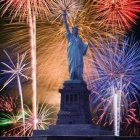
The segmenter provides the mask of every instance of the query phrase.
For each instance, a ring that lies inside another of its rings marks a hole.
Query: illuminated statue
[[[78,28],[76,27],[72,27],[72,32],[70,32],[68,23],[67,22],[67,14],[65,10],[63,13],[64,22],[66,30],[66,36],[68,43],[67,53],[68,57],[69,72],[69,76],[70,80],[83,80],[83,57],[86,53],[87,51],[88,45],[87,41],[86,43],[83,43],[82,39],[79,37],[78,32]]]

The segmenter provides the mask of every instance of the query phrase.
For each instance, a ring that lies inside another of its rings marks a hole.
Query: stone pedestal
[[[59,91],[61,94],[61,99],[60,110],[58,114],[58,117],[57,124],[89,124],[93,123],[90,121],[92,120],[89,108],[89,96],[90,92],[87,88],[87,86],[85,82],[81,81],[65,81],[62,89],[59,89]]]
[[[112,132],[108,131],[101,130],[99,127],[92,124],[92,118],[90,113],[89,100],[89,96],[90,92],[87,88],[87,86],[85,82],[83,81],[73,80],[75,81],[65,81],[62,89],[59,89],[59,91],[61,95],[61,99],[60,110],[58,114],[58,118],[56,124],[57,125],[51,125],[48,130],[35,130],[33,133],[34,136],[58,136],[85,136],[104,135],[112,135]]]

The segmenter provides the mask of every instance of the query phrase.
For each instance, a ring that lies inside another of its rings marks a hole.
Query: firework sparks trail
[[[20,22],[26,20],[28,23],[29,24],[30,40],[31,53],[32,59],[32,75],[33,83],[32,81],[33,95],[33,108],[35,118],[37,113],[38,112],[36,112],[37,96],[37,91],[36,74],[36,19],[38,18],[42,19],[47,18],[50,11],[49,8],[50,4],[50,0],[22,0],[24,1],[18,0],[2,0],[0,1],[4,4],[3,5],[1,8],[3,9],[2,15],[6,13],[7,11],[10,12],[10,16],[12,17],[12,20],[18,17]],[[36,129],[36,124],[34,124],[34,129]]]
[[[136,24],[136,19],[138,18],[138,14],[140,11],[140,1],[138,0],[98,0],[94,6],[93,4],[93,9],[97,11],[97,20],[98,20],[102,21],[99,23],[103,24],[108,28],[114,28],[112,29],[119,28],[123,30],[126,29],[130,29],[132,25],[132,24]]]
[[[21,82],[21,77],[26,79],[28,80],[31,78],[27,76],[23,73],[29,69],[31,68],[28,65],[30,64],[28,63],[23,62],[25,61],[26,53],[21,56],[21,59],[18,53],[17,56],[17,62],[15,65],[14,62],[7,52],[5,51],[4,51],[10,63],[10,65],[4,62],[0,62],[7,68],[3,70],[2,69],[2,74],[6,75],[9,74],[11,75],[8,79],[4,84],[4,85],[1,90],[2,90],[8,85],[9,85],[16,77],[18,86],[20,98],[22,111],[22,116],[24,129],[25,131],[25,115],[23,101],[23,96]]]
[[[130,37],[132,38],[125,37],[123,43],[115,40],[103,41],[101,44],[100,48],[93,47],[94,55],[93,53],[93,58],[88,61],[90,64],[90,74],[86,77],[88,85],[92,92],[91,99],[91,104],[96,107],[95,112],[99,110],[103,112],[98,121],[98,123],[105,119],[107,122],[108,120],[111,125],[114,119],[115,130],[115,135],[119,135],[120,130],[120,123],[123,117],[127,114],[129,109],[127,108],[131,108],[130,104],[135,101],[138,103],[137,95],[139,94],[138,92],[140,89],[139,87],[140,83],[139,77],[140,75],[140,50],[139,45],[140,47],[140,42],[135,40],[134,36]],[[113,103],[113,98],[115,98],[114,101],[114,105],[115,109],[112,109]],[[134,119],[134,115],[132,115],[131,119]],[[105,114],[110,114],[108,115],[105,118]],[[112,113],[113,114],[115,115],[113,119]],[[112,89],[111,91],[111,87],[113,87]],[[98,101],[103,101],[101,102]],[[96,104],[99,103],[98,105]]]
[[[113,84],[111,87],[111,92],[113,95],[113,103],[114,117],[114,132],[115,136],[119,136],[120,131],[120,127],[121,113],[121,94],[122,90],[121,92],[122,88],[120,87],[119,86],[119,90],[115,90],[115,88]]]
[[[56,115],[56,112],[53,106],[50,107],[50,106],[46,104],[42,104],[39,108],[39,104],[37,107],[37,121],[35,117],[34,119],[34,115],[33,113],[28,106],[25,106],[26,123],[25,124],[25,135],[27,136],[31,136],[33,132],[34,128],[34,121],[36,121],[38,131],[39,130],[43,130],[47,129],[50,124],[54,124],[56,120],[54,119],[53,115]],[[24,136],[23,125],[21,121],[22,116],[19,111],[16,115],[12,114],[3,114],[3,117],[1,117],[0,125],[12,125],[12,129],[11,127],[7,132],[5,129],[4,134],[4,136]]]
[[[112,90],[111,90],[114,95],[113,101],[113,105],[114,109],[113,107],[114,111],[114,132],[115,136],[118,136],[117,128],[118,126],[118,121],[117,123],[118,119],[117,120],[118,112],[118,105],[117,107],[118,102],[117,104],[118,97],[117,93],[114,93],[114,87],[111,87]]]

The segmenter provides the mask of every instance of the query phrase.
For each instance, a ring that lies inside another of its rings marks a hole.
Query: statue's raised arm
[[[70,33],[69,26],[67,20],[67,13],[65,9],[63,12],[63,14],[64,24],[66,29],[66,33],[69,34]]]

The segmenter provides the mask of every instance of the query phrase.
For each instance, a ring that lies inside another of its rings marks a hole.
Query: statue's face
[[[72,30],[72,34],[76,36],[78,35],[78,28],[77,27],[73,27]]]

